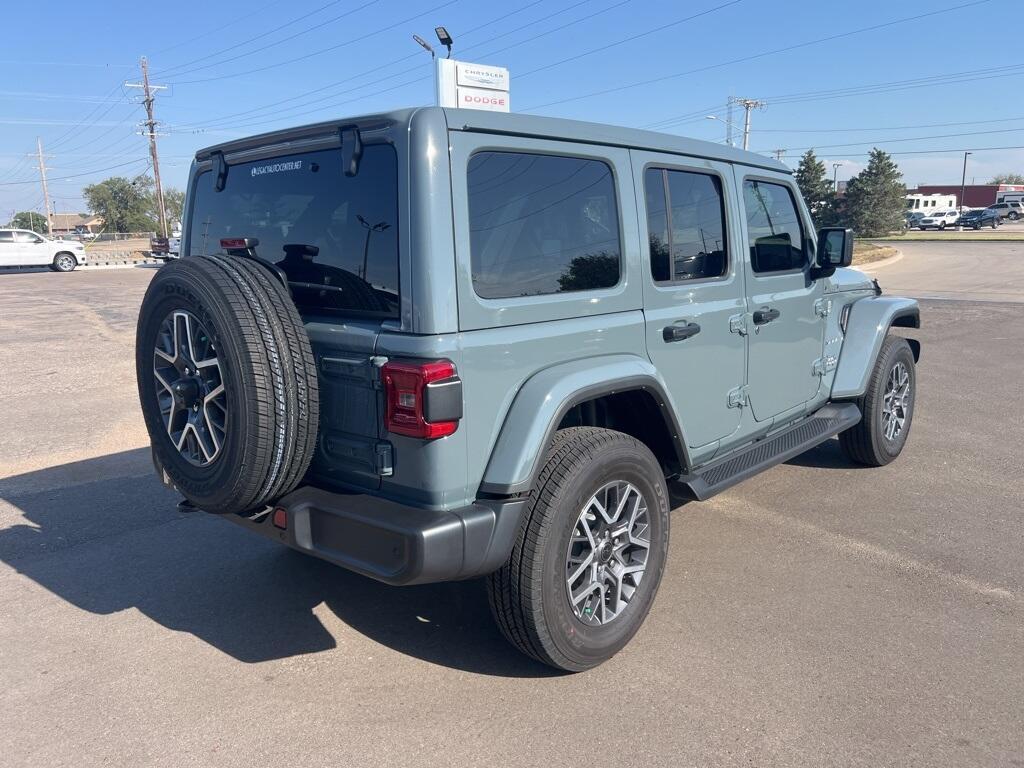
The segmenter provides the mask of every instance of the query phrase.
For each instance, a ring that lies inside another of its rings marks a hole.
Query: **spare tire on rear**
[[[319,414],[318,385],[315,362],[305,329],[287,288],[268,268],[243,256],[189,257],[163,266],[153,279],[142,302],[137,328],[136,361],[140,402],[156,460],[177,489],[198,508],[217,513],[239,513],[260,509],[295,488],[307,471],[316,446]]]

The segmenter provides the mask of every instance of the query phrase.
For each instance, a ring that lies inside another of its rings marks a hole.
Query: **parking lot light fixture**
[[[433,60],[435,57],[435,52],[432,46],[417,34],[413,34],[412,36],[415,42],[425,49],[430,54]]]
[[[439,42],[447,48],[447,58],[451,57],[453,42],[453,40],[451,36],[444,26],[439,26],[435,28],[435,34],[437,35]]]

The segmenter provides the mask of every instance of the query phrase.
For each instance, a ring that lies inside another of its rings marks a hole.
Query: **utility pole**
[[[159,123],[154,119],[154,111],[155,91],[165,90],[167,86],[150,84],[148,76],[148,63],[147,58],[143,56],[140,60],[142,75],[142,83],[125,83],[125,87],[141,88],[143,92],[143,102],[148,117],[144,123],[149,140],[151,160],[154,176],[159,220],[162,236],[167,239],[168,232],[166,212],[160,174],[156,139],[157,135],[156,128]]]
[[[786,150],[781,148],[774,150],[775,158],[777,161],[781,162],[786,151]]]
[[[751,120],[751,113],[753,109],[760,109],[766,107],[766,102],[754,99],[730,97],[730,103],[735,103],[743,106],[745,112],[743,136],[743,150],[749,149],[749,139]]]
[[[43,195],[47,219],[47,231],[48,235],[52,235],[52,221],[51,204],[48,192],[46,175],[45,158],[42,147],[41,138],[37,137],[37,147],[38,167],[40,174]]]
[[[963,170],[961,188],[959,200],[959,210],[957,226],[957,231],[962,231],[962,226],[961,222],[963,210],[967,162],[967,158],[973,152],[965,151],[964,154]]]

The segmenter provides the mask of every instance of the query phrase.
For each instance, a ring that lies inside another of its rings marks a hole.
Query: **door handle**
[[[666,342],[674,342],[688,339],[700,332],[701,328],[699,324],[690,322],[691,323],[677,324],[670,325],[663,328],[663,340]]]
[[[764,325],[780,317],[780,310],[773,308],[766,307],[753,312],[753,323],[756,325]]]

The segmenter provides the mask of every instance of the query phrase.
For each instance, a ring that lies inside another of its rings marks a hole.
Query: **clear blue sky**
[[[959,183],[963,149],[1024,146],[1024,53],[1021,49],[1021,7],[1014,3],[937,0],[933,3],[707,0],[691,3],[650,0],[516,0],[495,4],[466,0],[269,2],[265,0],[173,3],[106,2],[86,11],[80,2],[55,1],[45,6],[44,34],[7,35],[0,64],[0,219],[15,209],[43,208],[34,163],[25,157],[42,136],[58,211],[82,210],[81,186],[114,174],[133,176],[147,168],[147,141],[135,133],[144,113],[136,93],[122,84],[139,79],[138,57],[148,55],[153,82],[171,86],[158,96],[157,115],[168,134],[159,140],[165,185],[183,187],[191,154],[203,145],[274,128],[388,108],[432,103],[430,58],[410,38],[416,32],[434,43],[433,26],[445,24],[455,39],[455,57],[510,67],[513,110],[646,127],[661,123],[665,130],[715,141],[724,140],[724,123],[705,119],[706,113],[724,117],[728,95],[765,99],[768,107],[753,114],[752,150],[787,149],[787,162],[812,145],[829,164],[841,161],[840,180],[859,171],[872,144],[893,152],[941,152],[897,155],[906,183]],[[967,175],[981,183],[1000,171],[1024,172],[1024,148],[975,151]]]

